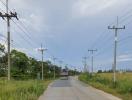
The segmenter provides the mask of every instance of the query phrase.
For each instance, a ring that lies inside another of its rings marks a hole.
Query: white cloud
[[[104,60],[100,60],[96,61],[96,65],[108,65],[112,63],[113,59],[106,59]]]
[[[132,54],[126,54],[118,56],[118,62],[121,62],[132,61]]]
[[[74,17],[74,15],[80,17],[85,16],[94,15],[101,12],[102,11],[108,9],[108,8],[113,6],[119,1],[117,0],[108,0],[110,1],[106,0],[79,0],[73,5],[73,9],[72,12]]]
[[[14,8],[18,14],[18,16],[22,22],[26,24],[31,31],[32,29],[33,33],[35,30],[36,34],[37,32],[41,32],[46,30],[48,29],[48,25],[47,27],[45,20],[46,22],[46,17],[45,17],[46,15],[44,9],[44,7],[42,10],[43,5],[42,4],[43,0],[41,0],[38,2],[39,1],[29,0],[11,0],[10,3],[10,8],[12,5],[13,10]]]
[[[43,28],[44,29],[46,25],[44,24],[45,20],[44,22],[44,16],[35,14],[31,14],[30,17],[30,23],[32,23],[32,25],[33,29],[34,29],[39,32],[40,30],[41,32]]]
[[[6,43],[6,39],[2,37],[0,37],[0,43],[5,44]]]
[[[123,62],[132,61],[132,58],[126,58],[122,59],[119,59],[118,62]]]
[[[19,51],[22,52],[27,52],[29,50],[25,48],[14,48],[14,49]]]

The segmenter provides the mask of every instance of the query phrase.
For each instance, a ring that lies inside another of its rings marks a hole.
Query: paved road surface
[[[69,80],[57,80],[51,84],[50,84],[48,88],[45,92],[39,99],[40,100],[122,100],[118,98],[104,92],[91,87],[92,86],[88,86],[82,83],[76,79],[72,77],[71,76]]]

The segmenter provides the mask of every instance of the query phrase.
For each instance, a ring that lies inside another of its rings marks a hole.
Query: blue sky
[[[9,0],[10,6],[10,10],[15,10],[18,14],[20,21],[13,19],[24,31],[20,30],[13,22],[11,22],[12,26],[11,27],[11,37],[13,41],[12,47],[27,53],[29,56],[33,56],[37,59],[41,59],[40,52],[37,51],[42,42],[44,47],[48,49],[44,54],[45,60],[50,59],[54,56],[60,60],[62,60],[64,65],[67,64],[78,67],[76,69],[83,69],[82,57],[86,56],[89,57],[87,62],[90,69],[91,64],[90,53],[88,53],[88,49],[98,49],[94,56],[95,57],[94,70],[103,69],[110,69],[112,65],[113,59],[113,51],[114,31],[107,29],[108,25],[112,26],[116,24],[116,17],[119,16],[119,26],[126,25],[126,30],[119,30],[118,40],[123,40],[118,43],[118,69],[126,69],[131,68],[132,64],[132,48],[131,46],[132,38],[126,38],[131,35],[132,28],[131,30],[132,17],[131,19],[132,13],[132,0]],[[1,28],[0,29],[0,34],[6,36],[6,23],[1,18],[0,24]],[[5,11],[5,7],[0,1],[0,11]],[[1,43],[4,43],[2,35],[1,37],[0,35]],[[2,1],[5,2],[5,0]]]

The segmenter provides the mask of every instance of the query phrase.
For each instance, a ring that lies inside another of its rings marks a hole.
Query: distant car
[[[61,78],[60,79],[64,80],[68,80],[68,75],[69,77],[68,70],[69,69],[62,69],[60,74]]]

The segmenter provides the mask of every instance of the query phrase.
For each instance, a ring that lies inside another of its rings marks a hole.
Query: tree
[[[0,76],[4,77],[5,76],[6,76],[7,69],[6,64],[7,66],[7,53],[5,51],[5,46],[1,44],[0,45]]]
[[[31,71],[31,76],[34,78],[36,78],[38,73],[42,72],[41,71],[41,62],[40,62],[35,59],[31,57],[29,59],[29,69],[27,69]]]
[[[103,71],[102,70],[98,70],[98,73],[102,73]]]
[[[12,71],[14,72],[15,70],[15,72],[23,74],[28,72],[29,62],[28,56],[24,53],[20,52],[16,50],[12,50],[11,52],[12,66]]]
[[[0,45],[0,55],[1,57],[4,53],[5,55],[5,46],[1,44]]]

